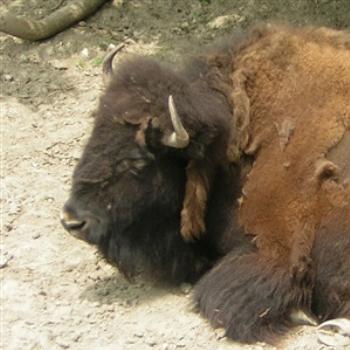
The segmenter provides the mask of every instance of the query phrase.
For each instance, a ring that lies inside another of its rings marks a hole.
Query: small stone
[[[134,335],[135,337],[140,338],[144,337],[144,333],[140,331],[139,332],[135,332]]]
[[[182,23],[181,23],[180,27],[182,30],[187,32],[189,30],[189,26],[190,27],[188,22],[184,22]]]
[[[51,63],[54,68],[58,70],[66,70],[68,69],[68,65],[65,63],[61,61],[54,59],[56,60],[52,60]]]
[[[70,343],[64,339],[63,339],[59,337],[55,339],[55,341],[57,345],[59,345],[61,348],[66,349],[70,348]]]
[[[13,76],[9,74],[5,74],[4,76],[4,80],[7,82],[10,82],[14,80]]]
[[[11,224],[7,224],[6,226],[5,224],[5,228],[7,232],[9,232],[13,230],[13,226]]]
[[[74,335],[73,333],[72,340],[75,342],[79,342],[80,338],[81,340],[82,334],[83,333],[75,333]]]
[[[89,58],[89,50],[86,48],[84,48],[80,53],[81,57],[85,58],[85,59]]]
[[[223,328],[219,328],[215,330],[215,334],[217,339],[220,340],[224,338],[225,338],[225,330]]]
[[[6,253],[1,253],[0,258],[0,269],[4,268],[8,266],[8,262],[13,259],[13,255],[11,255],[5,252]]]
[[[236,14],[231,14],[233,15],[228,15],[218,16],[208,23],[208,26],[212,29],[220,29],[228,27],[232,22],[241,22],[241,17]]]
[[[177,342],[176,347],[179,348],[185,348],[186,347],[186,343],[183,339],[182,341]]]
[[[115,45],[111,43],[111,44],[108,45],[107,50],[107,51],[111,51],[115,49],[116,47],[116,45]]]
[[[150,346],[153,347],[156,345],[157,345],[157,341],[155,339],[151,338],[152,339],[147,339],[145,343]]]
[[[39,233],[34,233],[32,236],[33,239],[35,240],[41,237],[41,234]]]

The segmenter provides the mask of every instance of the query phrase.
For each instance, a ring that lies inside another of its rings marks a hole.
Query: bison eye
[[[116,171],[119,173],[123,173],[127,171],[130,167],[130,162],[128,160],[124,160],[120,162],[119,162],[116,167]]]
[[[132,165],[134,169],[135,167],[138,170],[140,170],[144,168],[147,164],[148,163],[144,160],[140,159],[139,160],[135,160]]]
[[[140,171],[147,165],[147,161],[142,159],[137,159],[139,160],[134,160],[130,169],[130,172],[134,175],[139,175]]]

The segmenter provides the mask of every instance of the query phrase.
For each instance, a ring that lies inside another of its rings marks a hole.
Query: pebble
[[[149,339],[147,339],[145,343],[150,346],[153,347],[156,345],[157,345],[157,341],[155,339],[151,338]]]
[[[53,67],[57,70],[66,70],[68,69],[68,65],[66,63],[59,60],[52,60],[51,63]]]
[[[219,16],[215,18],[207,24],[212,29],[219,29],[227,27],[234,22],[242,22],[245,18],[236,14],[230,14],[232,15],[227,15]]]
[[[144,333],[142,332],[136,332],[135,331],[134,336],[140,338],[144,337]]]
[[[214,331],[217,339],[220,340],[224,338],[225,338],[225,330],[222,328],[217,328],[219,329],[215,329]]]
[[[32,235],[32,239],[36,240],[37,239],[41,237],[41,234],[39,233],[35,233]]]
[[[5,225],[5,228],[7,232],[8,232],[12,231],[14,227],[10,224],[6,224],[8,225]]]
[[[107,50],[107,51],[111,51],[115,49],[116,47],[116,45],[115,45],[111,43],[111,44],[108,45]]]
[[[13,255],[9,254],[6,251],[5,253],[1,253],[0,258],[0,269],[4,268],[8,266],[8,262],[13,259]]]
[[[70,343],[66,340],[59,337],[57,337],[55,341],[57,345],[59,345],[61,348],[66,349],[70,348]]]
[[[4,80],[7,82],[10,82],[14,80],[13,76],[9,74],[5,74],[4,76]]]
[[[80,53],[81,57],[85,58],[85,59],[89,58],[89,50],[86,48],[84,48]]]

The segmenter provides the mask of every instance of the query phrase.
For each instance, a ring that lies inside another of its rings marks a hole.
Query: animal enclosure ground
[[[28,43],[0,34],[1,134],[1,243],[0,247],[1,301],[1,331],[0,348],[17,350],[56,349],[146,350],[203,349],[273,349],[265,344],[246,346],[227,341],[220,330],[214,330],[198,315],[192,311],[190,301],[191,286],[183,285],[179,288],[153,286],[140,280],[130,285],[116,270],[99,259],[92,248],[70,237],[59,224],[59,212],[68,195],[71,174],[91,129],[92,119],[91,113],[96,106],[102,86],[100,70],[103,57],[109,44],[125,43],[125,48],[120,57],[132,53],[157,55],[175,62],[179,56],[191,54],[193,47],[206,44],[241,27],[245,28],[256,20],[277,19],[300,23],[325,24],[344,29],[350,22],[350,2],[346,0],[287,0],[187,1],[154,0],[138,1],[117,0],[108,4],[93,17],[49,40],[37,43]],[[57,6],[57,0],[0,0],[1,10],[9,9],[14,12],[41,18]],[[300,327],[290,332],[278,348],[289,350],[326,348],[317,342],[314,328]]]

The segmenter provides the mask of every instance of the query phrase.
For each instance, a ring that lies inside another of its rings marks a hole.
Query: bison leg
[[[212,175],[212,172],[209,166],[195,160],[191,160],[188,165],[186,171],[187,178],[183,208],[181,212],[181,236],[187,241],[189,241],[199,237],[205,230],[205,219],[208,195]]]
[[[291,276],[295,282],[301,286],[305,285],[309,286],[314,284],[314,276],[315,272],[311,255],[312,248],[314,243],[315,233],[314,225],[309,223],[306,219],[305,221],[299,229],[295,234],[293,238],[293,243],[289,260],[290,260],[290,270]]]
[[[313,301],[313,310],[319,317],[323,321],[335,318],[350,318],[350,204],[347,208],[337,209],[335,213],[322,224],[320,229],[317,233],[314,247],[312,253],[317,273]]]
[[[257,341],[275,342],[274,337],[284,331],[295,323],[293,315],[297,309],[311,315],[310,309],[312,288],[301,287],[291,278],[288,268],[282,267],[289,264],[275,263],[259,256],[257,251],[239,255],[233,252],[228,255],[201,279],[195,289],[195,301],[201,313],[216,327],[224,327],[227,337],[240,341],[249,343]]]

